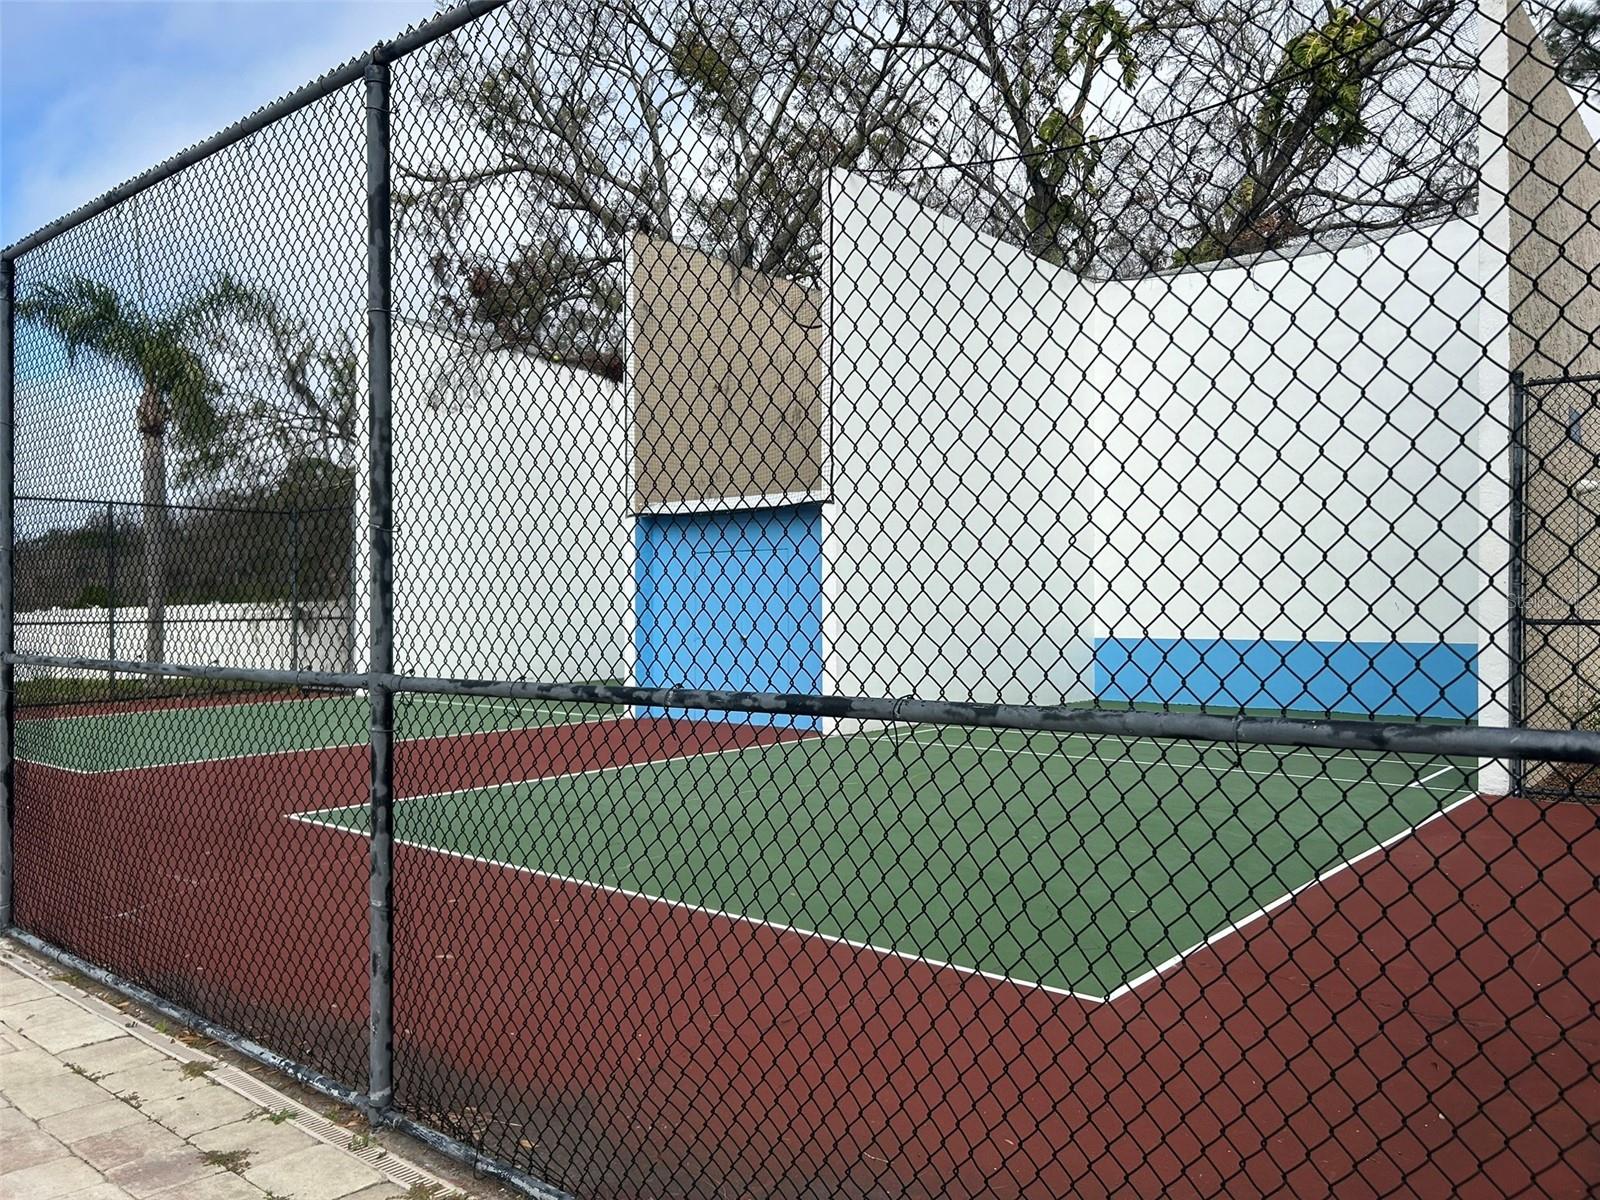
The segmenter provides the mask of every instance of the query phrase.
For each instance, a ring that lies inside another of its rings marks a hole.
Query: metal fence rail
[[[536,1196],[1458,1195],[1481,1179],[1505,1194],[1586,1195],[1600,1083],[1600,723],[1600,414],[1596,414],[1600,162],[1566,82],[1571,35],[1510,5],[1123,11],[1121,7],[513,4],[472,1],[402,35],[19,242],[1,255],[0,622],[0,924],[26,944]],[[71,612],[104,629],[104,653],[68,652]]]

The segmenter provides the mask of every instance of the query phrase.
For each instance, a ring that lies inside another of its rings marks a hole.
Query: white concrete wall
[[[1091,335],[1111,369],[1092,427],[1079,443],[1105,488],[1093,520],[1108,536],[1096,563],[1103,590],[1096,604],[1109,636],[1476,643],[1470,605],[1480,588],[1478,572],[1466,554],[1482,523],[1471,502],[1483,463],[1470,439],[1481,417],[1475,375],[1483,350],[1478,333],[1477,231],[1464,220],[1400,233],[1384,242],[1235,268],[1181,273],[1096,286]]]
[[[1477,230],[1467,222],[1446,223],[1334,252],[1117,282],[1083,281],[858,178],[835,179],[831,264],[832,504],[825,509],[830,688],[872,694],[1067,702],[1092,694],[1096,638],[1160,638],[1402,643],[1477,647],[1473,604],[1483,580],[1470,555],[1485,525],[1473,506],[1483,411],[1475,393],[1479,357]]]
[[[395,345],[394,451],[394,568],[396,669],[432,675],[570,681],[627,678],[633,667],[633,521],[629,505],[629,424],[624,387],[589,372],[565,368],[517,351],[478,352],[416,325],[399,325]]]
[[[167,662],[186,665],[223,665],[238,668],[288,670],[296,663],[301,670],[340,672],[351,670],[350,614],[337,604],[302,603],[297,648],[285,603],[276,603],[167,605],[165,639]],[[45,609],[17,613],[16,632],[17,651],[67,657],[139,659],[145,654],[146,610],[139,607],[120,607],[109,612],[105,608]],[[103,672],[18,667],[19,679],[48,674],[53,677],[95,677]]]
[[[1086,327],[1091,298],[1074,288],[1071,276],[858,178],[838,175],[833,187],[831,286],[831,503],[824,506],[825,686],[842,693],[1054,704],[1089,697],[1093,678],[1093,487],[1074,445],[1097,394],[1090,376],[1095,349]]]

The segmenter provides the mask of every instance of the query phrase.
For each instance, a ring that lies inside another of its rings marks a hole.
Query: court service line
[[[442,791],[395,797],[394,804],[420,800],[441,799],[472,793],[533,784],[540,784],[623,770],[744,753],[753,750],[768,750],[797,743],[808,739],[794,738],[683,754],[631,763],[618,763],[523,779],[491,782]],[[287,814],[293,820],[309,820],[316,814],[368,809],[366,803],[320,808]]]
[[[1369,773],[1364,776],[1352,778],[1328,774],[1304,774],[1283,770],[1256,770],[1243,766],[1217,766],[1206,763],[1203,756],[1192,763],[1174,762],[1166,756],[1146,760],[1136,757],[1132,752],[1140,743],[1147,743],[1151,739],[1136,739],[1125,754],[1110,758],[1097,753],[1071,755],[1059,750],[1040,752],[1027,747],[1010,748],[996,744],[985,746],[960,745],[952,746],[941,741],[937,743],[951,753],[962,748],[972,749],[979,754],[997,752],[1008,756],[1022,754],[1044,761],[1055,759],[1071,762],[1097,761],[1111,766],[1120,761],[1142,766],[1164,766],[1174,770],[1202,770],[1210,774],[1242,773],[1257,779],[1281,778],[1353,784],[1370,784],[1390,791],[1425,785],[1429,781],[1451,770],[1464,771],[1462,767],[1446,766],[1424,778],[1404,783],[1377,780]],[[1443,795],[1455,795],[1455,789],[1424,787],[1427,791]],[[1336,754],[1323,761],[1331,763],[1339,761],[1340,755]],[[932,726],[923,729],[931,729],[942,737],[942,727]],[[1365,763],[1369,760],[1352,758],[1352,762]]]
[[[1424,827],[1478,796],[1477,792],[1469,790],[1414,825],[1401,830],[1351,858],[1342,861],[1239,920],[1231,921],[1208,937],[1113,990],[1104,998],[1109,1004],[1165,974],[1192,955],[1244,930],[1270,915],[1306,890],[1323,884],[1345,871],[1353,869],[1365,860],[1414,835]]]
[[[732,911],[717,909],[625,888],[438,847],[397,837],[395,844],[457,860],[492,867],[571,886],[597,891],[693,913],[809,938],[924,966],[936,970],[948,970],[1087,1003],[1101,1004],[1107,1002],[1107,997],[1084,993],[899,950]],[[305,815],[295,815],[293,819],[339,832],[367,837],[366,831],[324,821]]]
[[[369,743],[364,739],[306,747],[293,747],[196,759],[183,759],[164,762],[110,767],[97,771],[61,766],[46,760],[29,758],[19,754],[18,758],[29,763],[83,775],[106,775],[261,759],[297,754],[310,754],[342,749],[365,748]],[[395,739],[398,745],[407,745],[429,741],[461,741],[493,735],[563,729],[584,725],[600,725],[635,719],[630,717],[612,717],[591,721],[559,721],[544,725],[509,726],[501,729],[477,730],[459,733],[435,733]]]

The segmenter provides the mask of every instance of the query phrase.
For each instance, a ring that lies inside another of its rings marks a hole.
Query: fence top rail
[[[14,500],[38,503],[72,504],[103,509],[109,506],[119,509],[138,509],[157,508],[168,510],[274,516],[305,516],[328,512],[347,512],[346,507],[334,505],[277,508],[248,506],[211,505],[188,502],[168,502],[158,505],[145,501],[113,500],[68,496],[53,496],[40,494],[16,493]]]
[[[1600,733],[1588,731],[1260,716],[900,699],[814,694],[785,694],[609,685],[428,677],[378,672],[310,672],[173,664],[14,652],[0,655],[0,660],[13,665],[112,671],[232,681],[350,688],[381,687],[398,692],[517,700],[673,708],[932,724],[1128,737],[1484,758],[1531,759],[1600,764]]]
[[[1593,383],[1600,383],[1600,373],[1560,375],[1543,377],[1527,377],[1517,373],[1516,383],[1525,389],[1546,388]]]
[[[467,0],[333,69],[313,81],[264,106],[208,138],[176,154],[0,250],[0,260],[9,265],[11,261],[194,164],[238,142],[269,125],[362,78],[371,62],[392,62],[448,34],[480,16],[504,6],[510,0]]]

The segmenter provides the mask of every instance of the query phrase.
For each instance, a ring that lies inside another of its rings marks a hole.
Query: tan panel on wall
[[[764,497],[818,495],[822,487],[825,419],[823,295],[789,281],[738,268],[700,252],[636,234],[633,240],[632,287],[633,318],[630,379],[634,417],[634,473],[636,510],[706,501],[709,507],[737,507]]]

